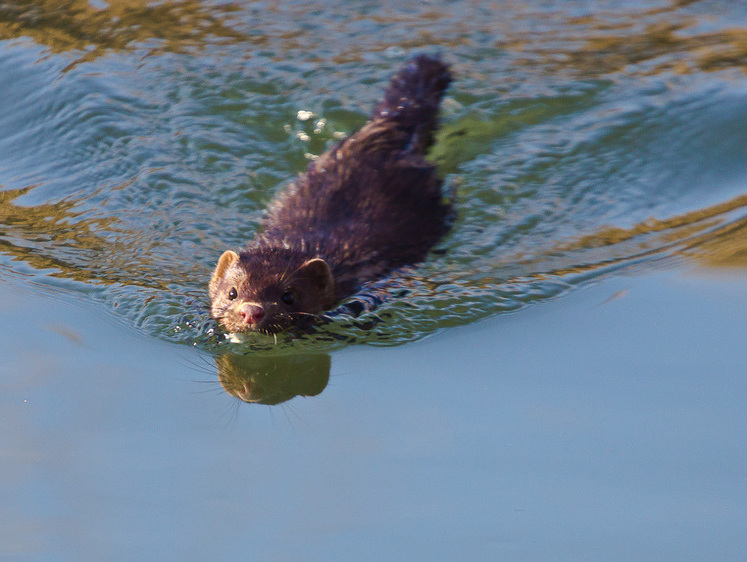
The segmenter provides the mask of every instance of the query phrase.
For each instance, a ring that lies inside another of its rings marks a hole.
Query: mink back
[[[428,251],[447,231],[452,205],[444,200],[440,181],[433,166],[423,156],[431,144],[437,124],[438,107],[451,78],[448,67],[438,59],[420,55],[394,76],[368,124],[311,163],[306,172],[285,188],[272,204],[264,224],[264,231],[249,248],[286,248],[303,256],[324,258],[334,273],[339,299],[348,296],[363,283],[381,276],[395,268],[423,260]]]

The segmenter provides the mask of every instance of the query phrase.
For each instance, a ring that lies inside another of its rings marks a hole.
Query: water
[[[238,558],[248,543],[266,557],[283,538],[278,557],[350,557],[381,543],[382,554],[524,558],[706,557],[709,534],[718,533],[721,559],[743,553],[745,481],[737,467],[744,464],[744,324],[747,200],[747,7],[740,3],[711,2],[375,3],[131,3],[34,1],[0,7],[0,283],[5,426],[0,441],[9,475],[0,479],[12,541],[0,540],[0,552],[40,557],[142,556],[144,552]],[[337,317],[310,336],[249,337],[242,345],[225,341],[207,314],[206,280],[222,250],[241,247],[258,230],[263,210],[280,187],[337,140],[363,124],[391,74],[420,51],[442,53],[457,77],[443,106],[441,131],[431,157],[457,195],[458,218],[452,232],[424,264],[382,288],[385,304],[356,318]],[[230,487],[211,480],[229,466]],[[116,507],[123,515],[95,519]]]

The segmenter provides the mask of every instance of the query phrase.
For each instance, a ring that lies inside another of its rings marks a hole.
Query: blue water
[[[0,554],[27,558],[346,559],[740,559],[745,550],[745,369],[747,166],[747,7],[740,3],[563,2],[491,4],[142,3],[48,2],[0,6],[0,343],[2,392]],[[427,262],[380,289],[390,297],[381,306],[356,318],[338,317],[311,336],[250,337],[242,344],[228,343],[207,314],[206,283],[219,254],[251,239],[272,196],[314,157],[364,123],[391,74],[417,52],[440,52],[457,77],[442,109],[442,128],[430,157],[457,194],[458,217],[453,230]]]

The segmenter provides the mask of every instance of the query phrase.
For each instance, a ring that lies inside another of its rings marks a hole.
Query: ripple
[[[427,262],[386,284],[365,288],[384,303],[355,317],[340,313],[314,333],[251,338],[244,346],[265,350],[327,350],[350,344],[396,345],[497,314],[513,312],[562,295],[573,288],[625,270],[651,268],[684,259],[708,267],[742,267],[747,169],[747,87],[742,36],[723,18],[705,19],[694,9],[674,4],[641,10],[601,3],[591,15],[585,3],[506,4],[497,23],[490,8],[477,5],[411,5],[383,14],[372,5],[351,16],[312,5],[279,4],[276,13],[230,3],[217,9],[186,2],[159,5],[168,18],[144,26],[153,13],[144,7],[124,19],[113,9],[86,8],[53,45],[47,36],[22,25],[0,42],[1,97],[0,121],[0,266],[28,277],[34,283],[95,301],[125,322],[157,338],[209,347],[228,346],[208,316],[205,287],[215,260],[225,248],[241,246],[256,233],[265,207],[279,188],[337,140],[362,124],[390,75],[415,49],[440,50],[458,75],[443,108],[443,126],[431,156],[457,194],[458,219],[453,230]],[[83,33],[103,18],[117,29],[114,37]],[[177,16],[187,18],[185,26],[168,36],[160,26]],[[34,9],[59,5],[49,2],[33,2]],[[319,45],[317,37],[337,37]]]

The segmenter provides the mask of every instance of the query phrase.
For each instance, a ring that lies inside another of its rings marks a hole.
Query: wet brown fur
[[[445,201],[435,168],[423,158],[436,130],[438,106],[451,79],[448,67],[438,59],[422,55],[415,58],[393,78],[372,118],[359,130],[311,163],[306,171],[282,191],[269,208],[262,233],[240,254],[229,251],[223,254],[210,282],[211,313],[229,332],[252,329],[272,333],[282,330],[304,316],[315,315],[354,293],[363,283],[380,278],[395,268],[422,261],[429,250],[447,231],[451,205]],[[238,311],[247,304],[263,308],[264,316],[258,323],[247,322]],[[236,298],[229,298],[232,288]],[[292,305],[285,302],[292,295]]]

